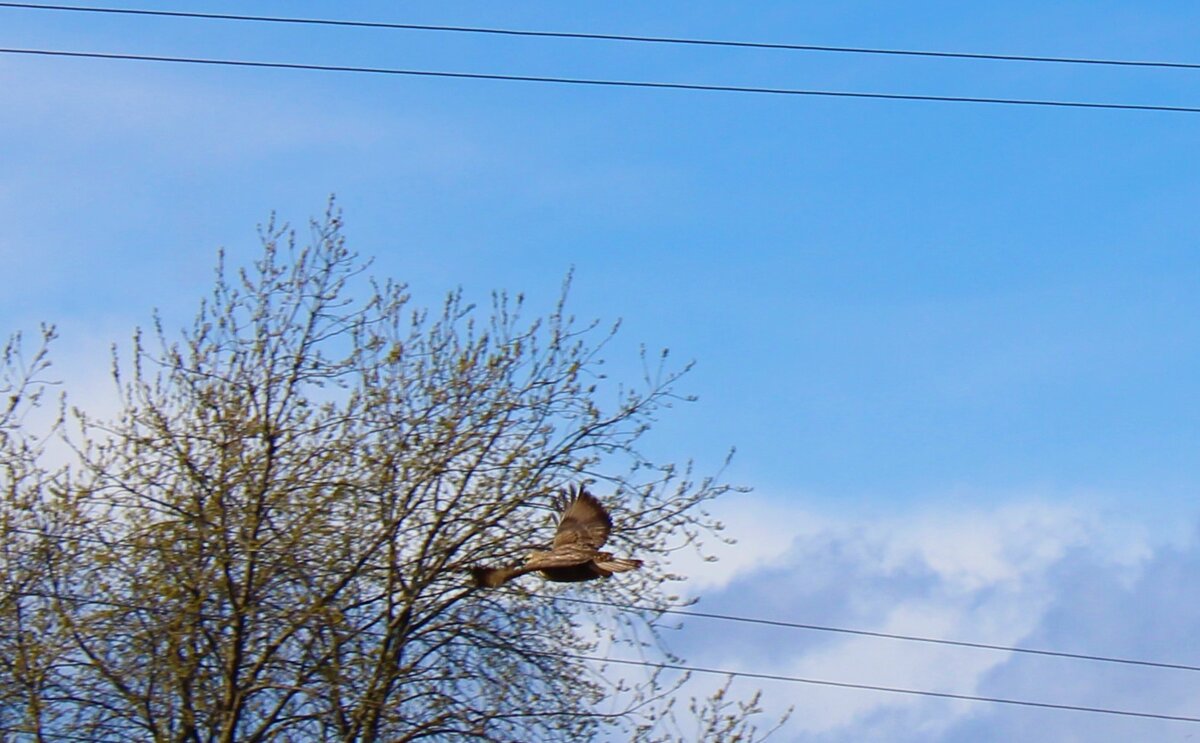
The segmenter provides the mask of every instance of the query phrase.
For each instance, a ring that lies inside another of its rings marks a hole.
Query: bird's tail
[[[476,587],[493,588],[498,587],[502,585],[514,576],[517,571],[510,568],[490,568],[476,566],[469,568]]]
[[[643,561],[638,559],[628,558],[609,557],[608,559],[601,561],[597,560],[595,564],[601,569],[610,573],[631,571],[642,566]]]

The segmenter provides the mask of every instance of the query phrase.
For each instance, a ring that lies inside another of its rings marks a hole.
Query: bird
[[[612,531],[611,517],[601,503],[582,486],[575,486],[565,492],[565,502],[550,549],[540,549],[530,552],[522,566],[493,568],[476,566],[470,569],[477,587],[494,588],[522,575],[532,572],[540,572],[547,580],[557,582],[579,582],[608,577],[614,573],[631,571],[640,567],[644,563],[638,559],[615,557],[612,553],[599,551]]]

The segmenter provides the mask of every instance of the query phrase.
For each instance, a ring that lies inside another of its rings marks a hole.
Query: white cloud
[[[1156,534],[1134,520],[1103,513],[1085,502],[1029,498],[987,507],[943,507],[915,513],[835,519],[760,497],[736,506],[729,533],[743,538],[738,548],[726,551],[732,565],[701,576],[702,610],[803,623],[993,644],[1060,648],[1075,652],[1133,656],[1149,652],[1124,625],[1153,625],[1155,616],[1187,606],[1186,615],[1200,617],[1200,602],[1150,586],[1161,584],[1165,561],[1200,560],[1195,546],[1170,545],[1172,534]],[[1141,708],[1180,714],[1198,694],[1141,692],[1142,704],[1116,690],[1131,682],[1121,667],[1098,673],[1095,664],[990,651],[776,627],[760,627],[698,619],[690,621],[671,645],[696,665],[901,688],[1050,701],[1071,704]],[[778,740],[862,741],[967,741],[980,734],[975,722],[988,719],[1014,734],[994,740],[1066,740],[1071,738],[1041,733],[1036,721],[1051,717],[1061,733],[1087,714],[1043,711],[779,682],[763,682],[766,703],[776,715],[792,703],[798,709]],[[1200,625],[1184,623],[1176,629],[1175,645],[1158,651],[1160,655],[1183,648]],[[1176,675],[1152,674],[1138,683],[1174,688],[1181,681]],[[1070,636],[1067,626],[1088,626],[1090,637]],[[1131,740],[1106,734],[1088,740]],[[1117,725],[1123,736],[1139,728]],[[1084,726],[1098,736],[1104,727]]]
[[[756,494],[730,494],[712,508],[713,516],[726,527],[722,535],[734,543],[728,544],[711,541],[705,545],[703,554],[692,548],[681,549],[671,560],[671,571],[688,577],[684,590],[692,595],[726,586],[738,575],[772,562],[787,551],[797,539],[820,532],[828,528],[826,520],[817,515]],[[706,560],[704,556],[713,556],[716,560]]]

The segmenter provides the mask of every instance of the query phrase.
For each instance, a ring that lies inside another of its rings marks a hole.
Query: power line
[[[1173,113],[1200,113],[1200,107],[1027,99],[820,90],[648,81],[619,80],[444,71],[224,59],[38,49],[0,48],[0,54],[193,64],[220,66],[357,73],[420,77],[546,83],[550,84],[764,94],[778,95],[932,102],[947,102],[1065,108],[1168,112]]]
[[[616,664],[760,680],[776,681],[838,688],[864,690],[906,695],[1057,710],[1093,713],[1147,719],[1195,723],[1200,723],[1200,717],[1183,716],[1104,707],[1099,707],[946,692],[810,678],[778,674],[720,669],[692,665],[619,658],[605,658],[569,653],[557,653],[530,651],[531,655],[572,659],[601,664]],[[38,596],[79,603],[90,603],[159,612],[163,609],[150,606],[92,599],[68,595],[26,591],[18,594]],[[382,633],[364,630],[364,634],[383,637]]]
[[[7,2],[0,2],[0,7],[140,16],[149,16],[361,28],[442,32],[541,38],[613,41],[656,44],[819,52],[1041,63],[1185,69],[1200,69],[1200,63],[1147,60],[1134,60],[940,51],[727,40],[577,32],[543,31],[482,27],[308,18],[98,7]]]
[[[1095,713],[1122,716],[1194,723],[1200,723],[1200,717],[1181,716],[1102,707],[1095,707],[986,696],[962,694],[815,679],[784,675],[735,671],[679,664],[627,659],[602,658],[564,653],[551,655],[598,663],[613,663],[680,671],[834,687],[875,691],[918,696],[1059,710]]]
[[[835,626],[811,624],[681,609],[663,609],[564,596],[550,596],[553,600],[612,607],[624,610],[652,612],[777,627],[817,631],[922,643],[1072,659],[1196,672],[1200,672],[1200,666],[1193,665],[1078,653],[965,641],[848,628]]]
[[[947,646],[1134,666],[1193,672],[1200,672],[1200,666],[1187,664],[1005,645],[852,628],[701,611],[678,608],[667,608],[557,595],[535,594],[540,598],[564,602],[607,607],[629,612],[646,612],[768,626]],[[14,526],[11,532],[61,541],[74,541],[99,544],[103,546],[154,551],[166,553],[167,549],[163,547],[114,543],[96,537],[80,536],[48,535]],[[105,603],[124,608],[154,610],[150,607],[89,599],[83,597],[26,591],[26,595],[80,602]],[[274,567],[295,568],[295,564],[266,559],[260,562]],[[531,594],[500,588],[499,593],[527,598]],[[319,571],[327,576],[342,575],[338,571]]]

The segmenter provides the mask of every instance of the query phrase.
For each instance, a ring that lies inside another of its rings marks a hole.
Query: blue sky
[[[301,225],[336,192],[353,246],[429,303],[457,284],[476,299],[499,287],[548,305],[567,271],[576,270],[572,304],[577,315],[625,322],[611,363],[630,371],[638,342],[699,362],[686,387],[702,399],[664,420],[653,446],[712,470],[731,444],[739,448],[730,476],[758,492],[728,509],[734,534],[749,546],[694,583],[710,602],[803,621],[813,615],[858,626],[896,626],[983,641],[1073,643],[1068,626],[1087,627],[1096,653],[1152,653],[1183,661],[1196,624],[1174,628],[1179,643],[1140,648],[1137,638],[1163,614],[1196,615],[1195,601],[1163,589],[1174,566],[1193,560],[1200,437],[1200,178],[1200,115],[692,93],[0,56],[0,262],[9,278],[0,300],[0,332],[51,320],[62,326],[59,362],[86,395],[105,391],[106,349],[157,308],[182,325],[209,284],[216,247],[243,261],[257,250],[254,227],[272,212]],[[426,69],[910,93],[1200,105],[1200,72],[709,49],[116,17],[0,9],[0,45]],[[647,4],[303,2],[171,3],[177,9],[840,45],[1199,62],[1200,9],[1189,3],[663,3]],[[919,703],[895,705],[860,694],[845,706],[818,704],[789,740],[848,740],[920,729],[924,740],[981,740],[979,725],[1028,739],[1071,740],[1059,729],[1167,740],[1187,727],[1087,727],[1078,716]],[[1001,695],[1052,695],[1028,679],[1079,673],[1076,703],[1137,706],[1083,668],[1030,672],[1011,658],[964,664],[960,687]],[[763,599],[773,565],[816,561],[843,579],[796,586],[790,602]],[[780,667],[853,669],[855,646],[799,644]],[[915,672],[928,657],[896,661],[928,686],[950,682]],[[1158,675],[1138,685],[1151,691],[1196,681]],[[697,662],[714,652],[701,641],[680,639]],[[1090,589],[1091,607],[1070,612],[1071,598]],[[780,705],[801,692],[771,687]]]

